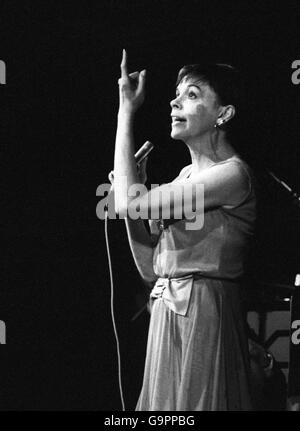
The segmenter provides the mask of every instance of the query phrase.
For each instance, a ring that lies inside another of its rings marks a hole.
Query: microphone
[[[153,143],[149,141],[146,141],[142,146],[135,154],[135,157],[134,155],[137,164],[139,164],[145,159],[152,150],[154,147]]]
[[[134,157],[137,165],[139,165],[148,155],[152,150],[154,148],[154,144],[152,142],[148,141],[146,141],[139,149],[135,154]],[[112,183],[109,192],[107,196],[111,193],[114,188]]]

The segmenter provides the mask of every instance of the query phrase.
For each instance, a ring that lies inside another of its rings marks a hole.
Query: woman
[[[249,240],[252,236],[255,217],[255,198],[250,170],[230,144],[226,135],[226,127],[232,122],[238,108],[234,68],[228,65],[186,66],[179,72],[175,99],[171,101],[171,138],[183,141],[189,149],[192,163],[184,168],[171,184],[164,184],[138,196],[128,196],[127,190],[131,186],[141,182],[134,158],[133,124],[135,113],[144,101],[145,71],[128,74],[126,52],[123,51],[119,84],[120,100],[116,138],[114,168],[115,206],[120,215],[125,217],[130,246],[138,269],[144,280],[154,285],[151,294],[151,313],[143,384],[136,410],[251,410],[248,380],[248,353],[239,296],[239,281],[243,274],[244,257]],[[201,229],[187,229],[187,219],[174,220],[175,208],[183,210],[183,198],[188,196],[190,205],[195,209],[201,196],[196,184],[204,185],[204,223]],[[160,213],[171,208],[170,221],[150,220],[151,235],[149,235],[142,219],[133,220],[128,214],[133,206],[151,218],[151,210]],[[178,185],[183,194],[167,193],[173,184]],[[161,191],[164,195],[163,201],[159,198]]]

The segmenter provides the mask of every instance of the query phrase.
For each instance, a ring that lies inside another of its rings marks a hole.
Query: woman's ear
[[[232,105],[228,105],[224,107],[222,111],[221,117],[223,121],[224,124],[234,117],[236,111],[234,106]]]
[[[226,124],[230,119],[234,117],[235,113],[235,107],[232,105],[222,106],[220,113],[216,122],[216,126],[219,127],[220,127]]]

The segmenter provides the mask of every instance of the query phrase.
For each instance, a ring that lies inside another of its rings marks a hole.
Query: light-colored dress
[[[149,411],[157,410],[166,411],[193,411],[250,410],[248,347],[244,331],[244,324],[240,307],[240,290],[239,281],[243,274],[244,259],[249,241],[253,235],[256,203],[252,174],[246,163],[238,157],[234,156],[221,163],[237,163],[241,170],[248,179],[249,189],[243,201],[236,207],[223,207],[205,212],[203,228],[198,230],[187,230],[185,226],[186,220],[180,220],[163,227],[158,221],[150,220],[151,233],[159,238],[154,251],[154,269],[158,279],[151,293],[151,315],[148,338],[143,384],[136,410]],[[188,165],[181,173],[177,179],[187,178],[191,174],[192,166]]]

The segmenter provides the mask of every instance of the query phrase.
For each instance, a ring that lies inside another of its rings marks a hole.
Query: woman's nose
[[[174,109],[172,108],[176,108],[180,109],[181,105],[178,97],[177,97],[171,101],[170,104],[171,108]]]

